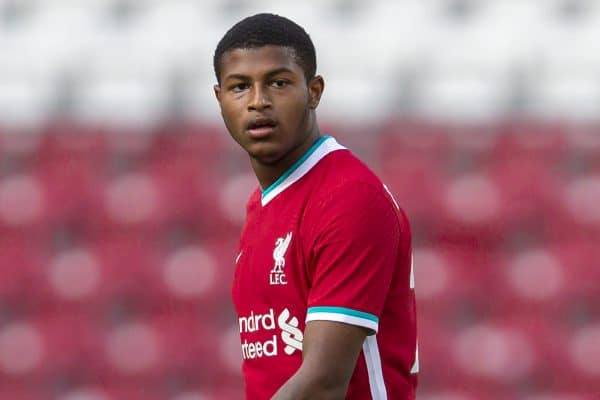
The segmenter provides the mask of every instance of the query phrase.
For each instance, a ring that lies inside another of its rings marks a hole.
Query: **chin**
[[[269,154],[262,153],[258,154],[250,154],[251,157],[258,162],[263,165],[275,165],[281,160],[281,156],[278,154]]]
[[[250,157],[251,157],[262,164],[269,165],[277,163],[281,159],[282,155],[280,150],[277,146],[270,143],[255,143],[247,147],[246,150]]]

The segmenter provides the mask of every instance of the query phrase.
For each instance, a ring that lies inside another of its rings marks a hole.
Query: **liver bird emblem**
[[[292,235],[290,231],[285,238],[278,238],[275,243],[275,248],[273,252],[273,256],[275,264],[273,270],[270,272],[277,273],[282,273],[285,265],[285,259],[284,257],[287,250],[291,241]]]

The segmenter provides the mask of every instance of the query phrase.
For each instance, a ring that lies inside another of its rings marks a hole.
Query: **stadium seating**
[[[38,392],[29,392],[26,381],[66,399],[122,399],[149,398],[136,388],[142,382],[152,382],[156,399],[226,399],[239,397],[240,383],[238,335],[229,295],[236,238],[242,225],[245,200],[258,185],[244,158],[221,130],[195,123],[157,125],[147,132],[121,131],[65,121],[48,125],[32,136],[0,133],[1,150],[8,161],[0,176],[0,381],[4,398],[41,398]],[[414,120],[396,120],[379,126],[371,139],[361,138],[362,127],[328,124],[328,133],[344,132],[351,149],[371,161],[406,210],[414,229],[414,252],[422,374],[420,387],[425,399],[512,399],[517,392],[520,399],[586,399],[586,390],[599,390],[595,363],[600,298],[595,284],[600,278],[595,262],[599,254],[595,205],[598,143],[590,126],[515,125],[497,124],[470,125],[425,123]]]
[[[243,398],[238,329],[229,296],[237,241],[244,220],[246,200],[259,187],[246,157],[223,128],[214,96],[213,50],[224,29],[245,15],[266,10],[288,15],[307,28],[318,50],[318,71],[325,76],[326,88],[318,113],[323,133],[335,136],[376,170],[407,214],[412,226],[420,350],[419,400],[590,400],[599,398],[600,255],[600,55],[600,6],[594,0],[397,0],[311,0],[307,1],[129,0],[0,0],[0,400],[231,400]]]

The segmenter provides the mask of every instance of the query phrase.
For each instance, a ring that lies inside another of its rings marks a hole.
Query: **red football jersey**
[[[241,238],[232,292],[240,329],[247,400],[269,399],[301,366],[303,334],[306,323],[316,320],[338,321],[368,328],[372,333],[365,341],[348,389],[346,399],[414,399],[418,366],[414,285],[411,261],[411,237],[408,221],[387,189],[367,167],[332,137],[324,135],[276,182],[264,191],[257,190],[248,202],[246,223]]]

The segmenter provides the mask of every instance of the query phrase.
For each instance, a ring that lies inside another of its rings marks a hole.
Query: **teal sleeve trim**
[[[355,310],[348,308],[340,307],[336,307],[318,306],[316,307],[310,307],[307,312],[308,314],[315,313],[330,313],[341,314],[369,320],[378,323],[380,318],[372,314]]]

